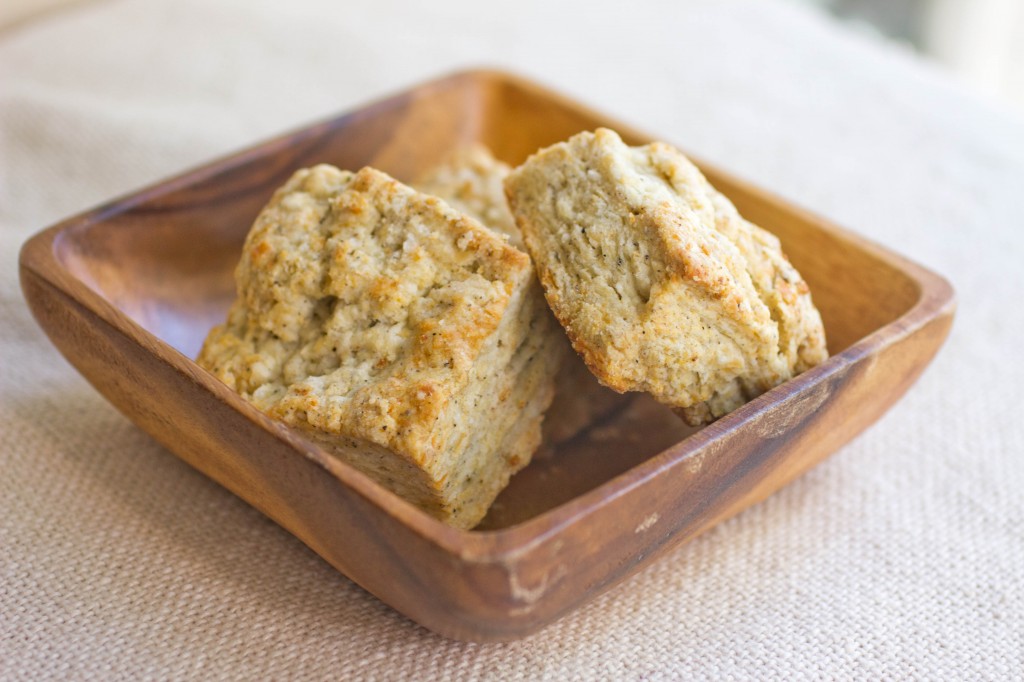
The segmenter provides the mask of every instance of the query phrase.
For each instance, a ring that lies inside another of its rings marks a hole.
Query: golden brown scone
[[[729,201],[713,189],[697,168],[675,149],[660,142],[631,149],[611,130],[597,129],[538,152],[506,179],[506,190],[514,216],[539,273],[548,302],[576,349],[603,384],[620,391],[644,391],[678,410],[691,425],[708,423],[827,357],[823,326],[806,284],[782,253],[776,237],[742,219]]]
[[[491,228],[508,236],[511,243],[523,249],[522,236],[509,209],[504,192],[504,180],[511,171],[511,167],[495,158],[484,145],[476,144],[457,150],[414,184],[419,190],[439,197]],[[563,359],[555,379],[555,396],[543,422],[543,441],[548,444],[557,444],[573,437],[615,408],[622,400],[617,393],[601,385],[578,356],[570,351],[568,340],[555,323],[552,327],[553,342],[564,346]]]
[[[511,171],[511,167],[493,156],[488,148],[480,144],[474,144],[457,149],[413,184],[419,191],[441,197],[453,207],[475,218],[486,226],[508,236],[511,242],[518,248],[523,248],[521,235],[509,210],[504,192],[504,180]]]
[[[267,414],[303,431],[308,437],[437,518],[464,529],[476,525],[512,473],[526,465],[539,444],[541,418],[551,399],[559,350],[544,342],[551,335],[550,318],[528,256],[488,229],[434,197],[422,194],[371,168],[353,174],[323,165],[297,172],[261,212],[247,238],[236,274],[238,297],[225,324],[211,330],[197,361]]]

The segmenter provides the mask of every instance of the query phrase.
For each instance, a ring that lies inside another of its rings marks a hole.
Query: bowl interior
[[[272,193],[296,168],[323,162],[352,170],[370,164],[408,182],[460,145],[478,141],[488,145],[498,157],[514,165],[539,148],[600,125],[618,128],[628,142],[641,143],[645,138],[538,88],[492,74],[471,73],[440,81],[284,137],[189,174],[169,185],[99,210],[59,235],[55,246],[60,263],[95,292],[150,333],[191,359],[195,357],[209,329],[223,319],[234,296],[233,270],[251,222]],[[837,232],[823,230],[811,219],[701,165],[712,182],[736,203],[744,216],[779,235],[787,254],[809,283],[824,320],[830,351],[834,356],[907,312],[921,298],[920,286],[877,251]],[[480,528],[503,528],[519,523],[598,486],[694,433],[665,408],[642,396],[623,396],[617,410],[576,438],[544,453],[514,479]]]

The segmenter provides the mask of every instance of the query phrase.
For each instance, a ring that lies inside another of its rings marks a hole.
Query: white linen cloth
[[[1021,415],[1024,321],[1024,122],[952,84],[945,75],[896,46],[849,32],[819,15],[776,1],[605,3],[438,3],[215,0],[121,0],[75,5],[0,34],[0,679],[581,679],[1018,678],[1024,671],[1024,420]],[[944,273],[959,291],[960,307],[951,338],[917,386],[871,430],[777,495],[667,556],[622,585],[527,640],[482,646],[445,640],[410,622],[352,584],[290,535],[162,449],[113,409],[61,358],[32,320],[17,285],[16,251],[31,234],[62,217],[240,147],[451,70],[489,64],[525,74],[660,136]]]

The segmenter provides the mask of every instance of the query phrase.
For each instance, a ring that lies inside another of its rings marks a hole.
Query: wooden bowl
[[[827,331],[832,358],[701,430],[689,429],[662,407],[642,397],[623,396],[621,408],[583,435],[519,473],[480,528],[465,532],[445,526],[256,410],[192,361],[209,327],[222,319],[234,295],[232,274],[245,235],[261,206],[296,168],[325,161],[350,170],[370,164],[408,181],[457,146],[478,140],[513,165],[538,148],[601,125],[617,129],[632,145],[652,138],[515,76],[476,70],[433,81],[348,114],[294,132],[112,202],[51,227],[28,241],[19,256],[22,288],[36,318],[62,353],[121,411],[173,452],[281,524],[349,578],[415,621],[449,637],[484,641],[513,639],[535,631],[687,540],[774,492],[858,434],[887,410],[917,378],[947,336],[955,309],[952,289],[943,278],[706,164],[698,164],[746,217],[778,234],[788,255],[810,284]]]

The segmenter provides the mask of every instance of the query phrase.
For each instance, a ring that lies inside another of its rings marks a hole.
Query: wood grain
[[[700,161],[701,168],[747,217],[779,235],[788,254],[810,284],[826,326],[833,358],[702,430],[689,429],[659,405],[641,397],[623,397],[619,410],[518,475],[478,530],[461,532],[439,523],[255,410],[191,361],[210,326],[222,318],[234,294],[232,274],[247,229],[270,193],[298,167],[326,161],[352,170],[369,163],[408,181],[459,145],[480,140],[512,164],[538,148],[599,125],[615,128],[631,143],[652,138],[514,76],[476,70],[434,81],[352,113],[312,125],[67,220],[35,236],[21,251],[22,288],[36,318],[59,349],[113,404],[170,450],[283,525],[351,579],[414,620],[449,637],[483,641],[512,639],[531,633],[639,569],[660,554],[771,494],[872,424],[916,380],[948,334],[954,311],[954,294],[945,279]]]

